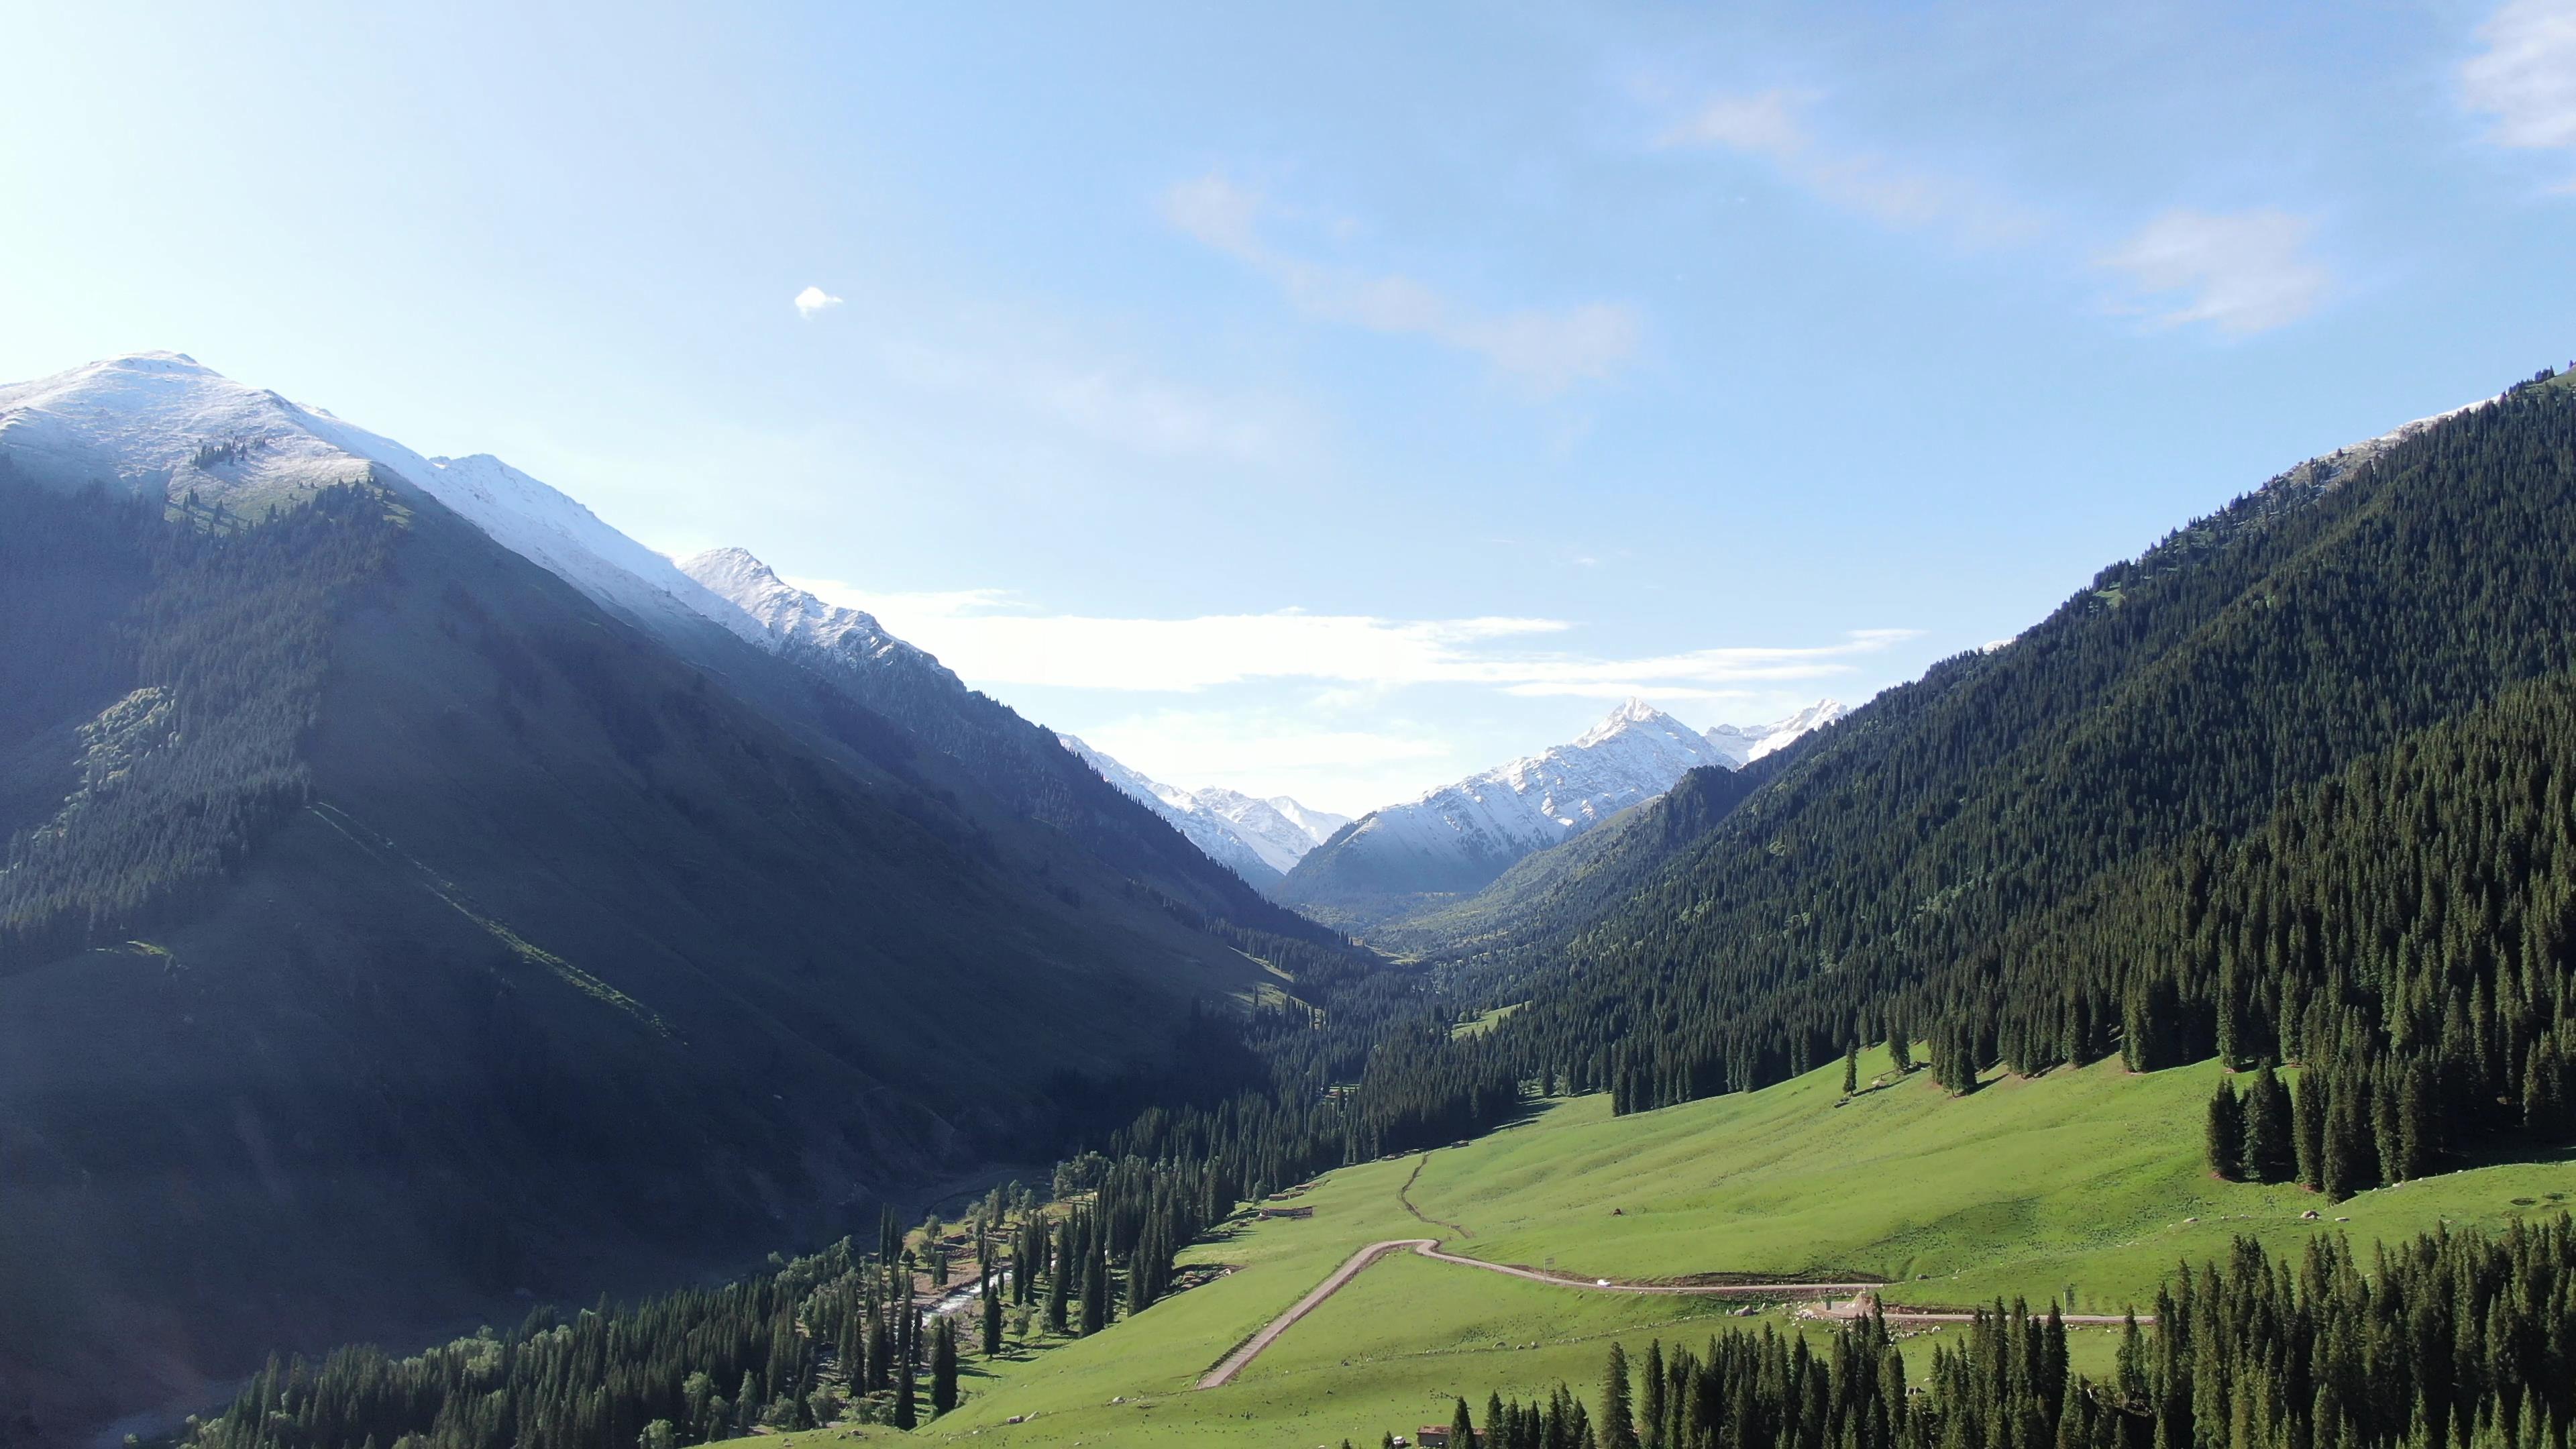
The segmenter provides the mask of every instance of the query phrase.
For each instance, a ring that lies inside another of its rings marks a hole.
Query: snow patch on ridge
[[[1848,708],[1837,701],[1821,700],[1779,720],[1756,726],[1716,725],[1704,735],[1730,769],[1739,769],[1848,714]]]
[[[314,408],[232,381],[181,352],[145,352],[100,361],[40,380],[0,388],[0,448],[14,468],[55,486],[78,488],[95,483],[122,493],[181,502],[193,491],[205,505],[253,513],[324,487],[390,473],[452,509],[497,542],[564,579],[596,601],[650,626],[712,619],[745,638],[758,638],[760,626],[681,573],[671,561],[606,524],[571,497],[491,456],[429,457]]]
[[[1845,706],[1827,699],[1764,726],[1719,725],[1703,734],[1640,698],[1630,698],[1574,741],[1494,768],[1364,816],[1347,844],[1355,853],[1376,858],[1450,862],[1491,872],[1583,833],[1621,811],[1664,794],[1692,768],[1739,769],[1845,714]]]
[[[1189,791],[1151,779],[1069,734],[1058,734],[1059,741],[1122,792],[1155,811],[1212,858],[1258,884],[1276,879],[1349,821],[1348,817],[1305,807],[1290,797],[1255,798],[1223,787]]]
[[[739,546],[708,550],[678,561],[677,568],[737,615],[747,616],[761,626],[763,642],[775,652],[791,643],[808,644],[867,664],[907,658],[937,668],[936,658],[891,634],[869,613],[827,602],[780,579],[765,563]]]

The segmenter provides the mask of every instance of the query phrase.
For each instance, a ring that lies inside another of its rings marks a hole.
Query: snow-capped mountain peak
[[[1720,762],[1706,741],[1688,726],[1641,699],[1630,698],[1574,741],[1491,769],[1364,818],[1363,829],[1407,836],[1453,837],[1478,850],[1516,858],[1580,831],[1628,806],[1660,794],[1690,768]]]
[[[1729,768],[1739,769],[1784,747],[1813,730],[1836,721],[1849,712],[1842,703],[1828,699],[1811,704],[1779,720],[1756,726],[1718,725],[1708,730],[1705,737]]]
[[[740,547],[720,547],[678,561],[678,570],[703,586],[707,594],[756,621],[766,633],[766,642],[774,649],[796,642],[838,652],[862,661],[882,661],[903,656],[936,667],[935,658],[887,632],[874,616],[860,610],[832,604],[783,580],[760,559]]]
[[[1661,796],[1694,767],[1740,769],[1845,712],[1838,703],[1823,700],[1780,721],[1750,728],[1722,725],[1703,734],[1642,699],[1631,697],[1574,740],[1431,791],[1411,801],[1370,812],[1336,848],[1290,883],[1285,898],[1311,904],[1351,907],[1367,901],[1479,890],[1520,859],[1579,835],[1630,806]]]
[[[491,456],[430,457],[312,407],[234,381],[181,352],[146,352],[105,359],[54,376],[0,388],[0,452],[37,481],[74,488],[96,483],[122,492],[239,513],[263,512],[325,487],[389,473],[460,514],[499,543],[554,573],[614,611],[654,624],[713,619],[747,639],[759,635],[758,623],[725,606],[665,558],[611,527],[571,497]]]
[[[1695,750],[1696,745],[1683,745],[1682,741],[1697,741],[1698,732],[1640,697],[1630,696],[1601,721],[1561,749],[1590,750],[1624,737],[1641,733],[1661,737],[1687,752]]]
[[[1257,798],[1224,788],[1186,790],[1153,780],[1069,734],[1058,734],[1059,741],[1121,791],[1156,812],[1211,857],[1256,884],[1272,884],[1308,852],[1349,822],[1350,818],[1305,807],[1289,797]]]

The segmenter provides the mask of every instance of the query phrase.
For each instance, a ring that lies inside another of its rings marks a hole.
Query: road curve
[[[1224,1386],[1280,1336],[1376,1260],[1407,1246],[1419,1255],[1440,1262],[1504,1274],[1534,1282],[1589,1291],[1663,1295],[1763,1297],[1809,1294],[1820,1297],[1873,1295],[1884,1284],[1794,1282],[1703,1284],[1628,1283],[1570,1276],[1440,1252],[1436,1239],[1408,1239],[1377,1242],[1358,1251],[1308,1294],[1244,1342],[1198,1381],[1199,1390]],[[1911,1310],[1880,1307],[1878,1311],[1891,1323],[1965,1323],[1974,1320],[1972,1312]],[[2060,1321],[2070,1325],[2116,1325],[2126,1322],[2126,1315],[2066,1315]],[[1833,1320],[1865,1317],[1868,1311],[1855,1303],[1816,1314]],[[2152,1325],[2153,1315],[2140,1315],[2140,1325]]]
[[[1249,1338],[1200,1379],[1196,1387],[1203,1390],[1224,1386],[1277,1338],[1375,1260],[1404,1246],[1426,1251],[1436,1246],[1436,1239],[1409,1239],[1377,1242],[1358,1251],[1304,1298]]]

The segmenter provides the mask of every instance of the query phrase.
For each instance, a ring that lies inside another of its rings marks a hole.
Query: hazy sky
[[[2453,5],[1281,6],[1259,21],[1230,6],[417,7],[409,19],[268,6],[9,5],[10,79],[0,103],[0,377],[26,378],[120,351],[167,347],[436,453],[496,452],[668,552],[735,543],[936,651],[971,682],[1167,781],[1279,792],[1354,813],[1574,734],[1633,691],[1698,724],[1766,719],[1827,693],[1854,702],[1948,654],[2015,633],[2110,562],[2299,459],[2576,358],[2576,0]]]

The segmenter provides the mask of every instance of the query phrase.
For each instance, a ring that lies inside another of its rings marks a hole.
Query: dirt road
[[[1408,1246],[1425,1251],[1436,1247],[1435,1239],[1412,1239],[1377,1242],[1357,1252],[1304,1298],[1252,1336],[1207,1373],[1196,1386],[1203,1390],[1225,1385],[1285,1331],[1327,1299],[1370,1264],[1386,1254]]]
[[[1440,1252],[1436,1239],[1405,1239],[1374,1243],[1354,1254],[1317,1287],[1233,1351],[1198,1381],[1199,1390],[1224,1386],[1280,1336],[1379,1258],[1408,1246],[1419,1255],[1440,1262],[1493,1272],[1541,1283],[1587,1291],[1688,1296],[1776,1298],[1809,1295],[1825,1301],[1821,1307],[1805,1310],[1807,1316],[1838,1320],[1866,1317],[1871,1310],[1870,1298],[1883,1284],[1794,1282],[1703,1284],[1624,1283],[1605,1279],[1576,1277]],[[1943,1324],[1972,1322],[1973,1312],[1880,1309],[1886,1322]],[[2061,1320],[2069,1325],[2116,1325],[2125,1321],[2123,1316],[2069,1314]],[[1840,1294],[1850,1300],[1838,1305],[1829,1301]],[[2151,1314],[2139,1317],[2141,1325],[2153,1324]]]

